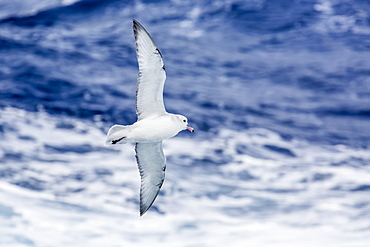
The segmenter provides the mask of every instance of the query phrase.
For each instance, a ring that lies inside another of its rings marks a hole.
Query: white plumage
[[[187,129],[194,133],[194,128],[189,127],[187,118],[181,115],[167,113],[163,101],[163,90],[166,77],[165,69],[162,55],[149,34],[141,24],[133,19],[133,27],[136,46],[136,51],[139,68],[136,93],[136,110],[138,117],[138,121],[131,125],[113,125],[108,132],[105,144],[110,145],[129,143],[136,143],[136,158],[141,178],[140,201],[140,215],[142,216],[150,207],[156,198],[163,183],[165,175],[166,159],[162,147],[162,140],[170,138],[176,135],[181,131]]]

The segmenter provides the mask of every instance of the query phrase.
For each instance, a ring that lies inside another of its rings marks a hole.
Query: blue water
[[[59,241],[57,245],[83,246],[98,235],[102,241],[109,236],[104,230],[98,231],[92,225],[89,232],[74,228],[75,235],[41,227],[23,213],[19,196],[41,200],[30,208],[35,212],[52,208],[65,215],[67,226],[79,216],[69,212],[80,211],[90,219],[97,208],[105,208],[106,224],[100,225],[115,232],[118,243],[146,242],[162,236],[165,243],[175,243],[177,239],[183,239],[183,246],[213,246],[233,242],[235,246],[243,246],[244,236],[256,233],[246,225],[257,226],[263,220],[269,226],[256,234],[267,235],[276,228],[289,233],[286,237],[257,238],[249,243],[264,246],[320,246],[320,240],[328,246],[361,246],[370,237],[370,2],[362,0],[336,0],[170,1],[66,0],[36,1],[0,1],[0,134],[1,138],[0,161],[1,198],[16,201],[8,204],[0,199],[0,217],[4,217],[1,229],[9,235],[0,244],[8,246],[49,246],[41,237],[25,234],[22,230],[25,224],[36,231],[48,229]],[[167,111],[186,115],[196,134],[184,133],[165,144],[169,169],[162,192],[148,214],[162,222],[167,230],[154,236],[144,231],[156,231],[149,227],[140,230],[140,218],[131,215],[130,224],[138,227],[134,234],[112,226],[111,207],[116,207],[114,219],[125,218],[125,212],[137,213],[138,205],[138,176],[131,146],[111,150],[103,146],[105,134],[112,124],[130,124],[136,121],[135,106],[135,88],[137,67],[131,19],[137,19],[151,34],[164,57],[167,75],[164,97]],[[213,233],[207,230],[206,223],[214,230],[225,231],[218,242],[209,241]],[[308,241],[306,245],[288,235],[294,234],[299,224],[299,235]],[[43,218],[53,226],[58,221],[57,212]],[[242,215],[243,232],[233,228],[233,223]],[[193,220],[187,221],[186,215],[193,214],[196,208],[200,212]],[[322,233],[325,227],[333,227],[334,232]],[[89,191],[90,187],[102,189],[95,193]],[[311,238],[320,233],[316,242]],[[42,206],[43,199],[51,201]]]

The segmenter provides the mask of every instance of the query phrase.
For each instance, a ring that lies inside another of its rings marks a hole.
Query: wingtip
[[[132,19],[133,27],[134,31],[137,29],[138,23],[135,19]]]
[[[145,32],[150,39],[154,45],[155,47],[156,45],[154,41],[149,33],[144,27],[141,23],[134,19],[132,19],[133,23],[133,27],[135,39],[139,33],[140,32]]]
[[[140,198],[140,217],[141,217],[150,209],[154,202],[159,192],[159,190],[156,195],[152,201],[149,205],[144,203],[143,202],[142,189],[141,187]]]
[[[140,31],[142,30],[146,30],[145,29],[137,20],[133,19],[132,18],[133,24],[133,29],[135,40],[136,40],[138,36]]]
[[[132,19],[134,29],[136,29],[141,28],[145,30],[145,29],[136,19]]]
[[[145,207],[147,208],[141,207],[140,208],[140,217],[141,217],[147,212],[150,207]]]

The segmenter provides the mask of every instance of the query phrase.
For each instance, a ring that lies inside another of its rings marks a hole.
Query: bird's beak
[[[194,132],[194,128],[188,126],[188,127],[185,128],[191,132]]]

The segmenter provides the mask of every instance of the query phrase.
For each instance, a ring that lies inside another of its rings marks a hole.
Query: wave
[[[13,1],[3,1],[1,6],[0,15],[0,20],[13,19],[21,18],[25,18],[38,15],[38,14],[49,11],[56,8],[61,8],[66,6],[73,5],[81,0],[61,0],[39,1],[34,1],[30,0],[30,1],[15,0]]]
[[[156,242],[161,235],[166,243],[171,244],[174,237],[182,247],[196,242],[205,245],[209,239],[216,239],[220,242],[228,241],[235,246],[255,242],[269,246],[276,246],[276,234],[269,234],[263,238],[245,238],[245,233],[263,234],[277,228],[285,230],[280,242],[284,245],[307,239],[307,246],[312,246],[316,240],[311,234],[320,234],[320,241],[327,239],[329,246],[335,246],[338,241],[353,244],[367,240],[370,226],[365,217],[357,217],[368,213],[369,173],[367,167],[370,161],[370,155],[367,149],[354,149],[347,146],[319,146],[297,139],[285,140],[277,133],[264,129],[253,128],[243,133],[225,129],[209,140],[183,135],[163,142],[168,161],[166,181],[153,208],[145,218],[138,217],[139,174],[135,163],[133,145],[123,145],[120,149],[103,147],[105,133],[101,131],[99,120],[94,124],[75,119],[54,117],[44,113],[32,113],[12,108],[1,110],[1,164],[0,217],[5,217],[9,223],[2,226],[2,231],[7,237],[0,240],[0,244],[28,242],[38,246],[48,246],[49,240],[44,237],[45,232],[53,235],[54,246],[63,246],[68,242],[73,246],[115,238],[121,244]],[[162,229],[154,229],[153,220],[161,221]],[[20,228],[27,227],[29,231],[19,232],[14,227]],[[214,230],[222,231],[215,238]],[[132,225],[142,226],[147,223],[147,227],[132,227]],[[299,238],[294,237],[291,233],[297,233]],[[188,232],[185,236],[180,232]],[[74,237],[79,232],[79,238]],[[187,234],[193,236],[190,240]]]

